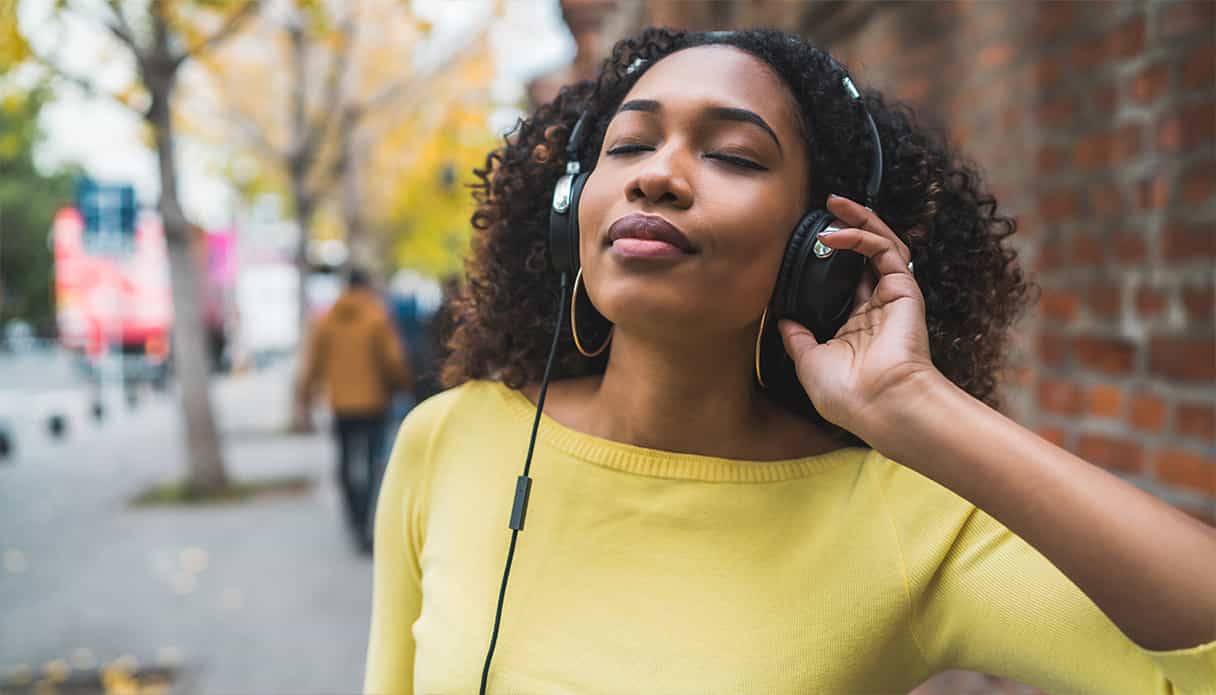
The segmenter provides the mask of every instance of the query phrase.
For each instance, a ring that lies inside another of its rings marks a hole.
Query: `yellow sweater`
[[[543,416],[531,472],[534,481],[525,526],[519,537],[487,691],[496,695],[607,694],[904,694],[940,670],[963,668],[1011,677],[1052,694],[1216,694],[1216,642],[1185,650],[1154,652],[1136,646],[1068,579],[1027,543],[947,488],[866,448],[851,448],[789,461],[742,461],[650,450],[582,434]],[[508,519],[535,408],[523,395],[496,382],[478,381],[441,394],[416,407],[401,428],[382,487],[376,521],[374,600],[365,686],[367,693],[469,694],[478,690],[509,541]]]

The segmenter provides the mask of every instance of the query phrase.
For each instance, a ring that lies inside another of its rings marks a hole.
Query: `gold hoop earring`
[[[571,310],[570,314],[571,330],[575,345],[579,353],[588,358],[595,357],[601,354],[606,348],[610,342],[614,331],[614,325],[610,330],[607,338],[601,346],[593,352],[589,352],[584,349],[582,345],[577,331],[576,318],[577,294],[581,279],[582,269],[580,267],[576,274],[571,299]]]
[[[762,339],[766,325],[767,315],[767,305],[762,315],[759,329],[756,340],[754,361],[756,378],[759,384],[762,388],[767,388],[761,373],[761,347]]]

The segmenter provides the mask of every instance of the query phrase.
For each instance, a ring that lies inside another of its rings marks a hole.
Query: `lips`
[[[696,253],[698,249],[694,246],[682,232],[661,217],[639,213],[632,213],[617,220],[608,229],[609,244],[620,239],[636,239],[665,242],[689,254]]]

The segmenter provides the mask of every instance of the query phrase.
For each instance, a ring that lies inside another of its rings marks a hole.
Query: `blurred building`
[[[771,25],[806,36],[848,64],[858,82],[913,105],[925,123],[941,125],[954,144],[981,167],[1003,210],[1018,217],[1019,231],[1014,239],[1024,267],[1043,292],[1021,325],[1015,358],[1020,366],[1007,380],[1008,414],[1046,437],[1206,521],[1216,525],[1216,317],[1213,286],[1216,276],[1216,2],[815,2],[799,0],[562,0],[561,7],[580,50],[572,66],[532,83],[534,99],[550,99],[570,79],[591,77],[616,40],[651,24],[698,30]]]

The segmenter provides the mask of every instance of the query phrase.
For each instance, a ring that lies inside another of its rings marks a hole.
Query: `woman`
[[[596,82],[573,85],[518,126],[483,171],[467,287],[456,307],[445,380],[455,388],[417,407],[397,439],[377,518],[375,593],[365,690],[369,692],[474,693],[485,670],[490,693],[905,693],[938,671],[958,667],[1009,676],[1054,693],[1212,693],[1216,677],[1216,533],[1192,518],[1035,436],[990,408],[1002,344],[1027,290],[1004,239],[1014,231],[972,172],[876,93],[863,98],[881,136],[885,174],[872,211],[858,203],[872,167],[865,117],[844,92],[842,67],[800,39],[769,31],[699,34],[651,30],[617,45]],[[849,321],[823,345],[799,324],[766,320],[788,238],[804,212],[823,205],[844,224],[819,240],[838,253],[851,249],[869,260]],[[591,170],[577,207],[581,271],[566,298],[546,241],[553,189],[568,164],[564,150],[581,115],[591,130],[577,158]],[[526,532],[515,538],[506,526],[551,341],[551,316],[571,299],[537,436]],[[781,373],[761,345],[777,332],[797,370]],[[510,591],[496,604],[511,539]],[[498,645],[486,670],[487,643],[493,630]]]

